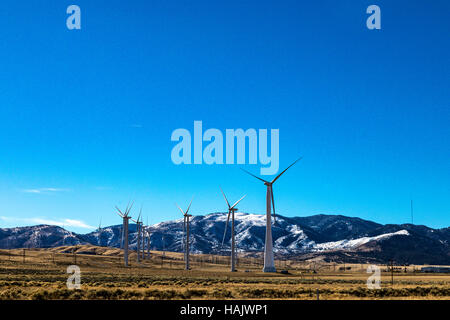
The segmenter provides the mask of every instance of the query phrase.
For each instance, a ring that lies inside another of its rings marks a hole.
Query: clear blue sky
[[[71,231],[88,232],[87,226],[97,226],[101,216],[104,225],[121,223],[113,205],[125,206],[130,199],[143,206],[150,223],[182,217],[173,202],[185,207],[193,195],[192,214],[204,214],[227,209],[218,185],[233,199],[248,194],[238,207],[244,212],[265,213],[265,186],[240,171],[238,165],[175,166],[170,159],[172,130],[179,128],[192,129],[194,120],[202,120],[205,128],[280,129],[280,167],[284,167],[301,155],[305,158],[285,174],[274,186],[277,211],[283,215],[342,214],[387,223],[405,223],[410,221],[410,198],[414,199],[415,223],[436,227],[450,226],[450,39],[450,1],[199,1],[36,0],[32,1],[3,0],[0,19],[0,227],[28,225],[47,220],[65,224]],[[69,31],[66,27],[66,7],[71,4],[80,5],[82,12],[82,30]],[[381,7],[382,30],[367,30],[365,9],[373,3]],[[246,169],[257,173],[260,167],[248,165]]]

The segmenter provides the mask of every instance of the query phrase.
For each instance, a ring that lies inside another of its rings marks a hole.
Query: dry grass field
[[[261,259],[251,258],[239,258],[238,272],[232,273],[228,271],[228,257],[205,255],[192,255],[192,270],[185,272],[182,254],[167,252],[151,252],[151,259],[137,264],[135,252],[130,255],[130,267],[124,268],[120,249],[88,246],[50,248],[47,249],[28,249],[0,250],[0,299],[193,299],[318,299],[346,299],[450,299],[450,274],[425,274],[418,272],[421,266],[398,267],[393,274],[394,285],[392,282],[392,273],[387,271],[385,266],[381,266],[381,289],[368,289],[366,283],[369,276],[366,272],[367,265],[351,264],[344,265],[329,264],[319,261],[310,262],[278,261],[278,270],[288,270],[288,274],[268,274],[261,272]],[[81,290],[68,290],[66,284],[68,276],[67,266],[77,264],[81,270]]]

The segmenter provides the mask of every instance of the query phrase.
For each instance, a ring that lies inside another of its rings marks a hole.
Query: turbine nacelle
[[[273,184],[291,167],[296,163],[302,159],[304,157],[300,157],[285,169],[279,174],[271,181],[268,181],[257,176],[247,171],[248,170],[240,169],[242,170],[248,174],[263,182],[266,187],[267,185],[268,189],[268,194],[270,191],[270,197],[269,199],[272,205],[273,211],[274,222],[276,222],[276,214],[274,201],[273,188]]]
[[[130,216],[129,215],[130,211],[133,206],[134,202],[132,202],[130,207],[130,203],[129,202],[124,212],[122,212],[116,205],[115,207],[118,212],[118,215],[122,217],[122,218],[126,218],[130,219],[132,217]]]

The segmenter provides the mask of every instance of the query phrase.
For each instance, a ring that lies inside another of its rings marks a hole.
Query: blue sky
[[[265,213],[265,187],[241,171],[238,165],[173,165],[169,154],[175,143],[170,141],[171,132],[178,128],[193,129],[193,120],[202,120],[204,128],[280,129],[280,168],[287,166],[301,154],[305,157],[274,185],[277,213],[288,216],[303,216],[315,214],[342,214],[387,223],[410,223],[410,198],[414,199],[415,223],[436,227],[450,226],[450,128],[450,40],[449,1],[258,1],[83,1],[20,1],[4,0],[0,17],[0,228],[47,222],[61,224],[76,232],[87,232],[101,221],[105,225],[121,223],[113,205],[125,206],[130,199],[136,200],[136,209],[143,204],[145,219],[152,223],[181,217],[173,202],[185,207],[195,194],[191,210],[194,215],[226,210],[219,184],[232,200],[248,194],[238,207],[244,212]],[[71,4],[79,4],[82,14],[82,30],[66,29],[66,8]],[[367,30],[365,9],[373,3],[381,7],[381,30]],[[246,165],[245,169],[258,173],[260,165]]]

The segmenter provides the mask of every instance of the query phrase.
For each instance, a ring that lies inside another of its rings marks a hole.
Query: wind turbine
[[[101,246],[101,238],[102,234],[101,221],[102,220],[100,217],[100,220],[98,230],[99,235],[98,238],[98,246]]]
[[[271,223],[271,207],[273,207],[273,213],[274,221],[276,224],[275,209],[273,191],[273,184],[278,180],[280,176],[286,172],[289,168],[303,158],[301,157],[298,159],[284,170],[271,181],[270,182],[263,179],[243,169],[242,170],[252,176],[262,181],[267,188],[266,195],[266,233],[265,240],[264,261],[264,265],[263,272],[277,272],[274,264],[273,245]]]
[[[231,272],[235,272],[236,271],[235,266],[236,250],[235,245],[235,221],[234,217],[235,213],[238,209],[237,210],[236,206],[246,195],[242,197],[236,202],[231,206],[230,205],[222,189],[220,188],[223,195],[228,206],[228,215],[223,237],[222,246],[223,247],[224,242],[228,226],[228,223],[231,215],[232,219],[231,236]]]
[[[124,212],[124,213],[116,206],[117,212],[118,210],[118,215],[122,217],[123,219],[123,229],[122,236],[124,240],[124,246],[123,244],[124,250],[124,261],[126,268],[128,265],[128,227],[129,219],[131,219],[131,216],[129,216],[130,211],[133,205],[133,202],[130,207],[129,203]]]
[[[150,250],[151,240],[150,235],[151,237],[150,232],[150,227],[148,223],[148,216],[147,218],[147,225],[145,229],[147,237],[147,259],[150,260]]]
[[[137,260],[138,264],[140,262],[141,248],[141,240],[142,224],[143,224],[141,220],[140,222],[142,211],[142,206],[137,220],[130,219],[137,224],[137,246],[136,250],[137,254]]]
[[[120,249],[123,249],[124,243],[124,228],[122,224],[122,227],[120,229]]]
[[[176,205],[183,215],[184,217],[183,228],[183,232],[185,247],[185,254],[184,252],[185,260],[185,270],[189,270],[190,269],[189,262],[189,234],[190,228],[189,230],[190,224],[190,220],[189,218],[193,216],[189,214],[188,213],[193,199],[192,199],[185,213],[178,205]]]

